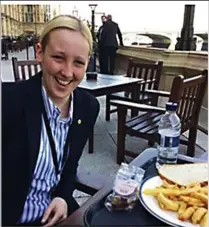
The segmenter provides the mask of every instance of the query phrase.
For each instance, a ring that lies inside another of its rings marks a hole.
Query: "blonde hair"
[[[58,28],[67,28],[74,31],[78,31],[85,37],[88,42],[89,46],[89,55],[91,55],[92,51],[93,42],[92,35],[88,26],[84,22],[77,18],[69,15],[59,15],[47,23],[41,34],[40,39],[40,43],[42,44],[43,50],[43,52],[48,42],[49,34],[52,30],[54,30]]]

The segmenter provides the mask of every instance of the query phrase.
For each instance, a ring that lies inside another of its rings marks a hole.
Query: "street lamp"
[[[193,27],[194,19],[195,5],[185,5],[184,13],[184,17],[183,26],[181,32],[181,36],[177,38],[177,41],[175,49],[178,50],[196,50],[195,44],[195,40],[193,39],[194,29]]]
[[[74,6],[74,9],[72,11],[72,15],[76,17],[78,17],[78,9],[77,11],[76,6]]]
[[[95,32],[94,33],[95,27],[95,9],[97,6],[97,4],[89,4],[89,6],[91,9],[91,14],[92,12],[91,19],[91,34],[92,32],[93,41],[96,41]]]

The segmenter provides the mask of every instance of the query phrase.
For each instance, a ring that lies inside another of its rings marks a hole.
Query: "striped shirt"
[[[42,124],[39,153],[35,168],[31,185],[27,196],[22,215],[18,223],[25,223],[32,222],[42,217],[46,208],[47,208],[50,203],[52,199],[51,193],[53,188],[56,187],[59,182],[60,178],[60,174],[57,176],[55,171],[50,144],[49,142],[44,120],[42,115]],[[61,166],[64,148],[66,138],[68,133],[69,125],[72,121],[73,111],[73,95],[71,101],[69,110],[69,114],[67,118],[60,118],[60,111],[54,104],[47,95],[45,88],[42,85],[42,94],[46,110],[55,144],[57,153],[57,158],[59,165],[59,169],[61,169]]]

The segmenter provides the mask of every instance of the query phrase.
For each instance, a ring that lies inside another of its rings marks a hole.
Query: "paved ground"
[[[95,150],[93,154],[88,154],[87,145],[85,148],[82,156],[80,162],[80,166],[88,172],[95,172],[107,177],[112,176],[116,173],[119,167],[116,163],[116,150],[117,122],[117,115],[112,113],[110,122],[105,122],[105,97],[99,97],[100,107],[101,110],[95,126],[95,142],[94,147]],[[19,59],[26,59],[26,52],[22,50],[22,52],[10,54],[9,57],[10,60],[6,61],[1,61],[1,75],[2,81],[14,81],[13,76],[11,61],[11,57],[15,56]],[[127,137],[127,148],[135,150],[139,153],[148,147],[147,141],[137,138]],[[204,152],[204,150],[208,150],[208,137],[202,133],[198,131],[197,143],[196,150],[196,157],[200,157]],[[78,202],[81,204],[90,197],[82,192],[75,191],[75,196]],[[185,150],[185,146],[180,146],[180,153],[184,154]],[[31,60],[32,59],[33,53],[32,47],[29,51]],[[127,158],[127,163],[132,159]]]

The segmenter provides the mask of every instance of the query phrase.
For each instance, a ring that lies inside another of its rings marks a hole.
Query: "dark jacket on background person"
[[[97,34],[96,35],[98,42],[98,48],[101,48],[102,46],[102,39],[101,41],[103,28],[104,25],[101,25],[98,30]]]
[[[98,31],[96,35],[98,42],[98,49],[97,47],[98,57],[99,61],[100,73],[103,73],[104,71],[104,50],[105,52],[104,47],[104,45],[102,41],[102,34],[104,23],[103,24],[103,25],[99,27]]]
[[[118,47],[117,34],[120,42],[120,45],[123,46],[123,44],[122,35],[120,30],[118,24],[114,22],[110,19],[108,19],[108,21],[103,25],[103,29],[101,35],[101,41],[104,49],[102,57],[102,71],[101,73],[113,75],[115,70],[115,64],[116,54]]]
[[[111,20],[108,20],[103,26],[103,28],[101,36],[102,44],[105,46],[115,47],[117,48],[118,46],[118,44],[116,36],[117,34],[120,42],[120,45],[123,46],[123,43],[122,34],[118,25],[118,24]]]
[[[39,152],[42,118],[42,107],[41,103],[42,95],[42,85],[41,78],[42,74],[41,72],[27,80],[18,82],[2,83],[2,225],[7,226],[13,226],[17,224],[22,214],[24,206],[30,187]],[[73,118],[70,136],[70,153],[62,173],[60,181],[54,193],[54,197],[60,197],[64,199],[68,206],[68,215],[77,209],[78,205],[72,195],[75,188],[75,182],[78,163],[85,145],[98,115],[99,109],[99,104],[96,98],[81,89],[77,88],[73,92],[74,96],[73,100],[74,104]],[[82,123],[78,123],[80,119]]]

